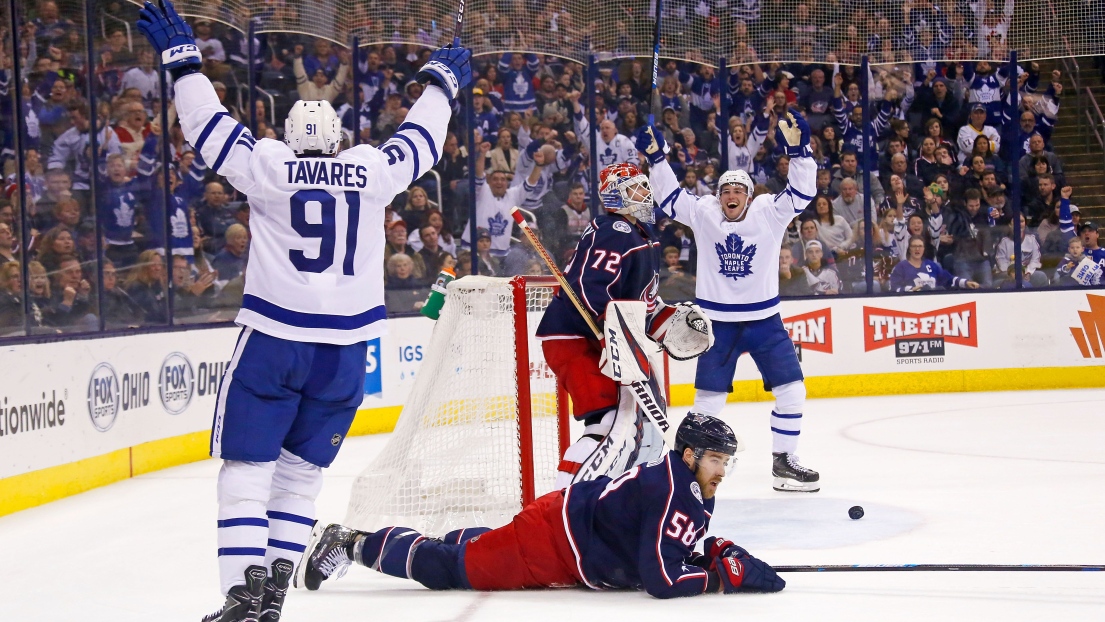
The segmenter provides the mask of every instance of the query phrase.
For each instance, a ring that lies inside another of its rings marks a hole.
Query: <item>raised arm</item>
[[[791,159],[787,187],[773,199],[776,220],[785,227],[800,213],[805,210],[816,194],[816,178],[817,168],[810,149],[810,127],[798,109],[791,108],[785,116],[779,118],[776,130],[776,142]]]
[[[666,146],[663,133],[647,125],[639,131],[636,138],[636,148],[640,154],[644,154],[650,164],[649,180],[655,202],[666,215],[681,223],[693,228],[694,215],[699,198],[682,188],[665,156]]]

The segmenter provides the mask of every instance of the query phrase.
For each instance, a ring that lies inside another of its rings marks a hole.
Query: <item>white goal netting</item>
[[[390,440],[376,460],[355,480],[345,525],[367,531],[398,524],[436,537],[460,527],[481,526],[496,527],[507,523],[523,506],[523,464],[532,475],[534,495],[551,491],[560,457],[558,404],[556,380],[544,361],[534,331],[555,290],[534,279],[469,276],[450,283],[447,298],[429,346],[429,352]],[[527,420],[532,426],[532,448],[524,440]],[[525,386],[518,382],[529,380],[530,398],[525,400]],[[526,331],[517,336],[520,322],[524,322]],[[528,370],[528,377],[519,378],[519,369]],[[528,356],[519,367],[519,357],[528,351]],[[524,300],[525,310],[515,303]]]

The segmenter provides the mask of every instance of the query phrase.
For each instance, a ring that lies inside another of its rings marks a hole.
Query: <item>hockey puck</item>
[[[860,506],[852,506],[848,511],[850,518],[854,520],[858,520],[864,516],[864,509]]]

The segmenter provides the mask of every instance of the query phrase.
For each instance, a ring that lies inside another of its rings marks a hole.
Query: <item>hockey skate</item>
[[[817,492],[820,488],[819,473],[800,465],[796,454],[778,453],[773,453],[773,466],[772,470],[774,478],[773,487],[775,491],[794,492]]]
[[[285,559],[278,559],[273,561],[271,568],[272,572],[271,576],[265,581],[264,586],[263,600],[260,618],[260,622],[279,622],[283,604],[293,573],[293,563]]]
[[[318,590],[322,582],[330,578],[339,578],[344,575],[353,561],[351,549],[358,532],[334,523],[322,529],[320,524],[316,524],[298,569],[295,574],[295,587],[305,587],[309,590]]]
[[[267,575],[265,568],[257,565],[251,565],[246,569],[245,574],[246,583],[230,588],[223,606],[220,610],[202,618],[202,622],[259,622],[264,591]]]

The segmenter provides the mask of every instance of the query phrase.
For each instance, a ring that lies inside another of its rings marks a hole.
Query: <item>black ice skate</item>
[[[279,622],[284,600],[293,575],[293,562],[285,559],[278,559],[273,561],[271,568],[272,572],[270,577],[265,581],[264,586],[263,600],[260,618],[260,622]]]
[[[265,567],[252,565],[246,569],[245,574],[246,583],[230,588],[223,606],[220,610],[203,618],[201,622],[258,622],[261,611],[262,601],[267,574]]]
[[[360,533],[337,524],[332,524],[323,529],[317,523],[314,528],[303,558],[295,575],[295,587],[305,587],[309,590],[318,590],[322,582],[330,578],[339,578],[343,576],[352,562],[352,544]]]
[[[789,453],[779,453],[773,453],[773,474],[774,478],[773,487],[775,491],[796,492],[817,492],[820,488],[819,473],[799,464],[797,456]]]

